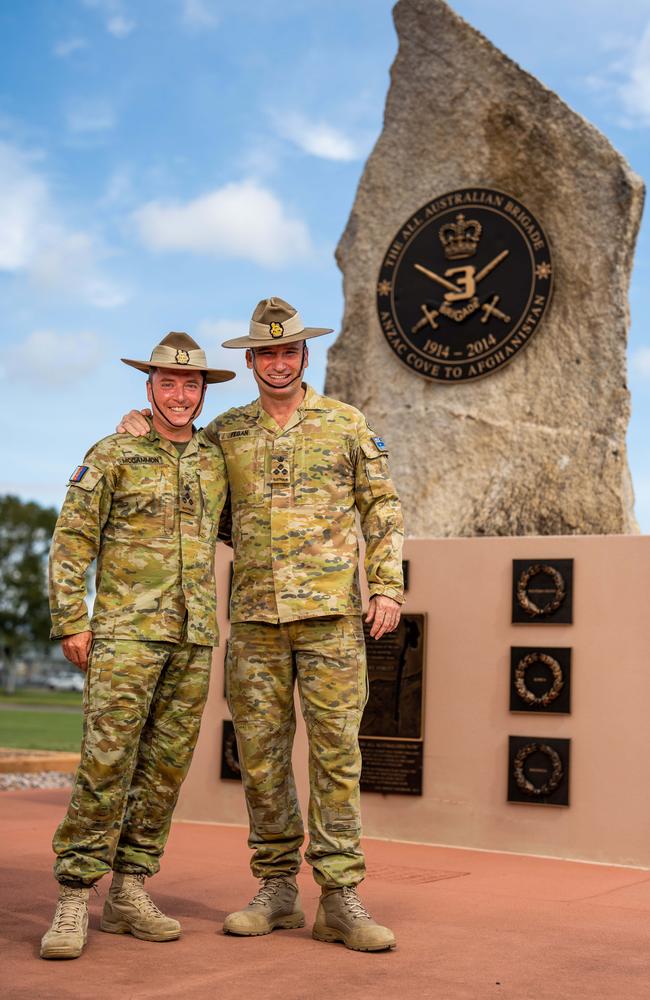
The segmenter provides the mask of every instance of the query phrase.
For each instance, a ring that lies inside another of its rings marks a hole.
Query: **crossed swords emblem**
[[[483,267],[477,274],[472,266],[453,268],[444,273],[448,275],[460,274],[461,285],[455,284],[431,270],[418,263],[414,265],[415,269],[448,290],[444,298],[448,301],[459,301],[469,299],[474,295],[475,287],[508,256],[510,250],[504,250]],[[482,304],[481,308],[483,312],[481,322],[485,324],[492,315],[504,322],[509,322],[511,318],[497,307],[501,297],[495,294],[490,301]],[[428,324],[434,329],[438,329],[439,325],[436,321],[440,314],[440,310],[427,308],[427,304],[422,304],[421,309],[423,316],[412,329],[413,334]]]

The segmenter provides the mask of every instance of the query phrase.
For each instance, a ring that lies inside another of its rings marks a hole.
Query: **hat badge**
[[[269,331],[272,338],[277,339],[282,337],[284,333],[284,328],[282,323],[276,322],[271,322],[269,326]]]
[[[185,365],[189,363],[190,358],[189,354],[186,350],[182,349],[178,349],[176,352],[175,357],[176,362],[181,365]]]

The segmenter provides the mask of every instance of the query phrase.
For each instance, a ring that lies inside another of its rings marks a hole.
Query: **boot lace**
[[[122,885],[122,890],[135,904],[144,915],[148,915],[156,917],[164,917],[164,915],[151,898],[144,888],[145,875],[136,874],[128,876],[128,882],[125,880]]]
[[[369,913],[364,906],[359,897],[355,887],[343,887],[342,892],[342,897],[345,904],[354,917],[372,919]]]
[[[63,886],[58,901],[52,925],[52,931],[63,933],[76,930],[80,919],[83,914],[85,900],[83,899],[82,890]]]
[[[275,876],[264,880],[261,887],[249,903],[248,906],[270,904],[274,896],[276,896],[287,880],[281,876]]]

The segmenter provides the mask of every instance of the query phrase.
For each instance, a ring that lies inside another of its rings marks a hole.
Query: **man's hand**
[[[152,413],[150,409],[146,408],[140,411],[133,409],[122,418],[116,429],[118,433],[128,433],[134,436],[143,436],[149,433],[150,427],[145,418],[152,418]]]
[[[377,640],[387,633],[395,631],[399,623],[401,614],[401,606],[397,601],[382,595],[376,595],[370,599],[366,622],[373,624],[369,635]]]
[[[86,672],[88,664],[88,659],[93,639],[92,631],[88,630],[79,633],[67,636],[62,639],[62,650],[66,658],[84,673]]]

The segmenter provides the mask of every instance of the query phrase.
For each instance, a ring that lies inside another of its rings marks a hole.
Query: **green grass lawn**
[[[11,695],[0,688],[0,700],[3,704],[59,706],[71,707],[78,706],[81,711],[82,704],[82,693],[73,691],[54,691],[43,689],[19,689]]]
[[[27,710],[17,711],[3,708],[0,712],[0,746],[24,749],[38,749],[76,751],[80,748],[82,728],[82,713],[32,712]]]

